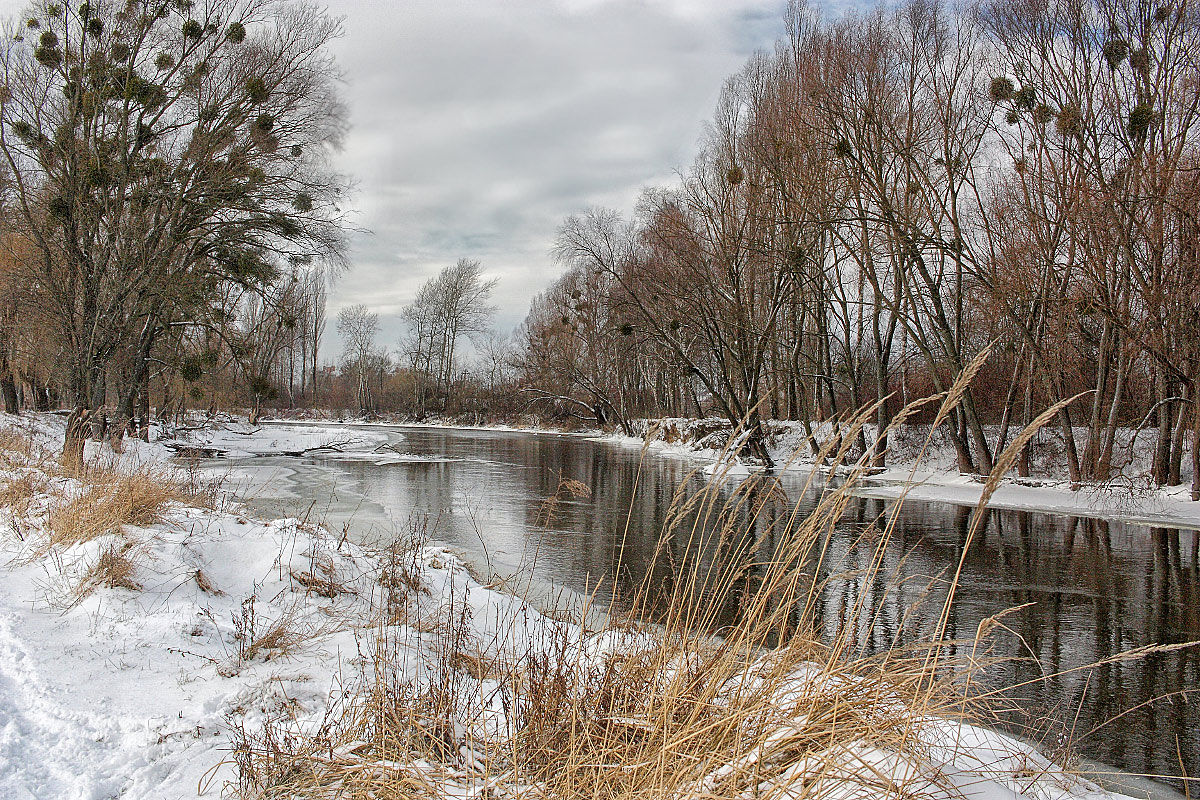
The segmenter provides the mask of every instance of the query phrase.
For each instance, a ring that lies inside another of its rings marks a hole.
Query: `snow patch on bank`
[[[235,458],[306,454],[311,453],[368,455],[389,442],[388,434],[379,431],[338,429],[332,425],[275,424],[264,426],[253,426],[237,420],[228,420],[218,424],[202,423],[173,429],[170,435],[159,440],[160,444],[177,452]]]
[[[1200,528],[1200,503],[1190,500],[1190,475],[1184,474],[1184,486],[1152,487],[1145,475],[1150,439],[1125,431],[1121,437],[1132,458],[1112,481],[1102,484],[1086,483],[1074,490],[1069,481],[1048,477],[1022,478],[1011,476],[1004,479],[988,503],[991,508],[1036,511],[1099,518],[1154,526]],[[926,448],[927,429],[916,427],[893,434],[887,468],[861,477],[855,495],[892,500],[901,498],[975,506],[984,492],[984,477],[959,473],[953,448],[935,434]],[[672,419],[635,421],[642,438],[614,434],[592,438],[662,456],[687,459],[703,465],[701,472],[716,479],[741,480],[762,468],[746,463],[727,449],[730,427],[726,420],[713,418],[704,420]],[[801,422],[766,422],[771,438],[769,453],[779,469],[804,473],[829,471],[827,467],[817,464]],[[1038,474],[1049,475],[1065,473],[1054,447],[1053,431],[1046,433],[1034,449]],[[829,426],[813,426],[814,437],[821,442],[833,434]],[[831,478],[846,472],[837,470]]]

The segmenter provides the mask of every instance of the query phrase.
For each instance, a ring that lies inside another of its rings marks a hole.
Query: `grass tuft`
[[[55,547],[68,547],[122,532],[123,526],[147,527],[161,523],[172,505],[189,503],[190,499],[168,472],[145,467],[122,471],[109,468],[88,467],[79,476],[83,487],[81,492],[58,503],[51,509],[48,522],[49,532],[48,545]]]
[[[202,570],[197,569],[193,577],[200,591],[208,595],[215,597],[223,597],[226,593],[216,586],[206,574]]]
[[[136,592],[142,589],[141,584],[135,579],[136,567],[133,555],[136,548],[131,541],[119,541],[105,546],[101,551],[97,561],[85,571],[72,590],[69,607],[73,607],[81,603],[93,594],[97,589],[104,588],[114,589],[118,588]]]

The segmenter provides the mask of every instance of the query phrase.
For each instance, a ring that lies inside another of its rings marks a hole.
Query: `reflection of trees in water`
[[[973,639],[982,620],[1007,609],[1027,605],[1002,619],[1008,630],[991,638],[989,655],[995,658],[975,679],[995,687],[1020,686],[1011,694],[1035,715],[1049,717],[1086,752],[1101,760],[1159,774],[1178,775],[1180,767],[1174,751],[1176,735],[1186,770],[1193,775],[1200,766],[1200,714],[1195,697],[1187,704],[1179,693],[1200,686],[1200,660],[1195,650],[1163,653],[1082,669],[1140,646],[1200,639],[1196,532],[1147,530],[1093,519],[1061,518],[1027,512],[989,511],[980,533],[966,556],[962,581],[950,614],[947,638]],[[854,577],[862,557],[851,547],[843,552],[847,570],[839,577],[832,563],[824,615],[833,633],[853,624],[871,629],[859,639],[868,653],[898,643],[926,640],[933,635],[946,591],[945,567],[958,562],[970,523],[971,511],[912,505],[901,511],[887,564],[891,570],[882,589],[877,576]],[[869,622],[848,618],[846,611],[861,592],[871,593],[874,605]],[[923,605],[915,586],[929,586]]]
[[[1026,718],[1006,721],[1048,732],[1057,740],[1070,740],[1094,758],[1155,774],[1179,775],[1175,737],[1187,772],[1200,771],[1200,697],[1184,703],[1181,691],[1200,686],[1200,658],[1195,650],[1161,653],[1084,668],[1142,646],[1200,639],[1199,533],[1151,530],[1099,520],[1014,511],[985,511],[986,519],[965,557],[960,589],[949,613],[946,639],[961,639],[985,665],[971,679],[990,687],[1019,686],[1008,695],[1030,710]],[[859,498],[852,501],[836,530],[811,551],[806,569],[820,590],[810,608],[827,641],[841,640],[864,654],[929,640],[935,635],[952,568],[963,554],[974,512],[971,508],[907,503],[893,519],[893,504]],[[753,591],[767,561],[780,549],[782,532],[796,503],[802,512],[816,500],[813,496],[756,506],[765,485],[755,484],[730,513],[743,515],[742,536],[728,535],[728,516],[695,513],[675,521],[654,572],[660,588],[669,593],[674,578],[696,569],[713,577],[741,570],[736,590],[716,599],[725,604],[716,617],[724,625],[738,621],[744,596]],[[1019,606],[988,639],[987,652],[974,652],[974,640],[984,619]],[[662,528],[663,518],[648,512],[635,527]],[[876,544],[889,521],[893,526],[886,551],[876,554]],[[635,586],[632,566],[623,583]],[[646,508],[662,509],[662,495]],[[698,593],[697,603],[715,599]]]

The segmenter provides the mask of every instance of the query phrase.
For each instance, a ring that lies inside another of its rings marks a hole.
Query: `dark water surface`
[[[963,577],[951,610],[947,637],[972,639],[985,618],[1021,606],[1002,620],[1008,631],[993,632],[994,655],[1011,657],[985,669],[981,680],[997,687],[1027,684],[1013,694],[1033,718],[1051,717],[1084,756],[1131,772],[1175,778],[1166,782],[1182,788],[1181,775],[1200,776],[1200,692],[1200,648],[1155,653],[1090,669],[1079,669],[1138,647],[1200,640],[1200,533],[1030,512],[993,511],[965,557]],[[567,436],[408,428],[388,433],[410,460],[389,464],[335,459],[264,458],[234,462],[257,477],[250,501],[259,511],[296,516],[309,511],[335,529],[346,525],[360,537],[389,536],[415,514],[436,519],[435,539],[465,551],[478,564],[526,575],[580,592],[597,591],[602,598],[630,593],[645,576],[677,488],[688,478],[702,486],[694,462],[652,455],[642,459],[639,449]],[[962,556],[973,512],[953,505],[908,501],[898,510],[888,501],[857,498],[830,537],[818,577],[827,579],[816,606],[828,631],[841,628],[863,653],[929,639],[936,629],[947,576]],[[874,546],[859,535],[871,520],[895,513],[897,522],[880,571],[867,571]],[[777,483],[788,503],[807,509],[817,501],[816,489],[804,494],[805,476],[784,474]],[[755,527],[747,558],[768,558],[773,547],[773,521],[763,520]],[[566,478],[583,483],[589,496],[562,497],[547,524],[546,503]],[[686,530],[668,545],[676,558],[688,559]],[[656,571],[649,585],[671,579]],[[737,608],[719,611],[732,622]]]

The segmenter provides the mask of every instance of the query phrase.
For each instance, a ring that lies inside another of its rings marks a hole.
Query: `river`
[[[1035,718],[1050,750],[1068,742],[1087,758],[1182,787],[1181,775],[1200,775],[1200,698],[1185,693],[1200,690],[1200,648],[1182,649],[1081,669],[1137,647],[1200,640],[1200,533],[1021,511],[991,511],[966,555],[960,587],[951,608],[947,637],[972,639],[982,620],[1015,607],[991,639],[997,660],[981,673],[986,684],[1022,687],[1011,694],[1022,711],[1008,722],[1019,728]],[[329,456],[306,458],[265,457],[222,462],[250,481],[243,486],[246,501],[261,514],[313,517],[360,539],[385,539],[407,529],[410,519],[429,519],[433,540],[457,548],[479,569],[604,598],[627,596],[646,576],[675,492],[685,480],[701,483],[694,461],[643,454],[638,448],[572,436],[423,428],[390,428],[386,433],[405,457],[387,464]],[[907,501],[898,510],[891,502],[856,497],[828,540],[820,577],[825,579],[816,607],[827,632],[840,628],[863,653],[927,639],[935,629],[946,590],[945,571],[960,562],[973,511],[948,504]],[[883,570],[862,572],[875,546],[860,536],[872,519],[895,516],[895,528],[884,555]],[[805,475],[786,473],[777,484],[789,502],[804,511],[816,502],[819,487],[805,491]],[[771,548],[771,521],[755,529],[751,549]],[[587,491],[577,497],[559,490],[563,480],[578,481]],[[737,608],[717,610],[732,622]],[[545,501],[557,493],[560,498],[551,511]],[[671,578],[654,573],[649,585]],[[720,491],[730,493],[737,484],[729,481]]]

